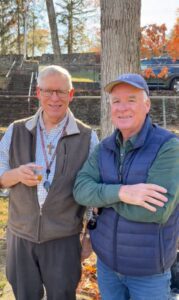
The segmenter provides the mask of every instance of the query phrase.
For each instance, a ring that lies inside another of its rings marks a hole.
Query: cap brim
[[[108,84],[104,87],[104,90],[109,93],[110,93],[115,86],[121,83],[126,83],[140,89],[141,89],[145,90],[138,85],[134,83],[132,83],[126,80],[115,80],[117,81],[113,81]]]
[[[121,81],[115,80],[117,81],[113,81],[107,84],[104,88],[105,91],[109,93],[110,93],[114,86],[121,83]]]

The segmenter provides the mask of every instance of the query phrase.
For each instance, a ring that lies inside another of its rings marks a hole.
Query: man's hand
[[[41,170],[42,168],[41,166],[37,165],[34,163],[27,163],[29,164],[21,165],[21,166],[17,168],[17,175],[19,182],[20,182],[28,186],[35,186],[39,183],[38,176],[35,172],[37,170]]]
[[[142,184],[128,185],[122,185],[119,191],[119,197],[122,202],[133,205],[138,205],[143,207],[151,211],[151,212],[155,212],[157,209],[153,206],[149,204],[153,204],[160,207],[163,207],[166,201],[167,202],[168,201],[167,197],[162,194],[168,193],[166,189],[158,185],[152,184],[146,184],[140,183]]]
[[[41,166],[37,165],[34,163],[27,163],[29,164],[22,165],[18,167],[5,172],[4,172],[0,178],[0,185],[2,188],[6,188],[11,187],[19,183],[20,182],[28,186],[35,186],[41,181],[37,179],[40,177],[36,174],[35,170],[41,170],[42,168]]]

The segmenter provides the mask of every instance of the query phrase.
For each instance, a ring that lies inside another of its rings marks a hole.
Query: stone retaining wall
[[[100,56],[99,54],[91,53],[74,53],[70,54],[62,54],[61,57],[61,62],[64,64],[96,64],[100,63]],[[41,64],[53,64],[54,62],[54,55],[52,54],[43,54],[42,56],[38,57],[35,58],[38,59]]]
[[[71,54],[62,54],[61,57],[61,63],[66,64],[99,64],[100,62],[100,56],[99,54],[91,53],[75,53]],[[0,55],[0,66],[5,66],[10,64],[11,65],[15,59],[18,63],[21,63],[23,59],[23,55],[11,54],[7,55]],[[43,54],[42,56],[38,56],[34,58],[29,57],[29,58],[26,59],[33,61],[33,60],[37,61],[41,64],[45,64],[43,65],[50,64],[54,64],[54,55],[52,54]]]
[[[14,98],[0,98],[0,108],[1,106],[0,113],[0,125],[1,127],[5,127],[15,120],[24,118],[34,114],[38,108],[38,106],[39,104],[37,99],[32,99],[29,103],[27,98],[18,98],[20,99]]]
[[[11,98],[0,98],[0,126],[6,126],[13,121],[17,119],[23,118],[31,115],[37,110],[39,105],[38,100],[33,97],[29,104],[26,97],[22,99]],[[100,99],[88,99],[82,98],[80,99],[74,98],[73,102],[70,105],[71,109],[76,117],[80,119],[86,123],[98,127],[100,124]],[[166,105],[166,121],[167,125],[173,125],[179,126],[179,98],[172,99],[165,99]],[[157,123],[163,126],[163,117],[162,102],[160,96],[159,99],[152,99],[151,115],[153,122]]]

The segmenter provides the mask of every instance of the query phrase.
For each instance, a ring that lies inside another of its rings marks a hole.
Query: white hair
[[[145,90],[141,90],[143,91],[143,99],[145,103],[147,101],[150,100],[148,95],[147,94]],[[112,93],[111,91],[108,95],[108,101],[111,105],[112,101],[112,96],[111,98]]]
[[[56,74],[60,76],[62,76],[66,78],[69,86],[69,89],[71,89],[73,88],[71,75],[70,74],[66,69],[60,66],[56,65],[52,65],[48,66],[44,68],[40,71],[38,76],[37,81],[38,86],[40,86],[41,82],[42,82],[43,78],[47,77],[47,76]]]
[[[149,96],[147,94],[145,90],[143,90],[144,101],[145,101],[149,100]]]

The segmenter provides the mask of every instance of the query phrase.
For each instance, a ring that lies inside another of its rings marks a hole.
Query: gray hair
[[[56,74],[60,76],[62,76],[66,78],[69,85],[70,90],[71,89],[73,88],[71,75],[70,74],[66,69],[60,66],[56,65],[52,65],[48,66],[44,68],[40,71],[38,76],[37,81],[38,86],[40,86],[41,82],[42,82],[43,78],[47,77],[47,76]]]
[[[147,94],[145,90],[143,90],[143,94],[144,100],[145,101],[149,100],[149,96]]]
[[[143,90],[143,99],[145,103],[148,99],[149,101],[150,99],[145,90]],[[108,101],[111,105],[112,102],[111,95],[113,93],[110,92],[108,96]]]

